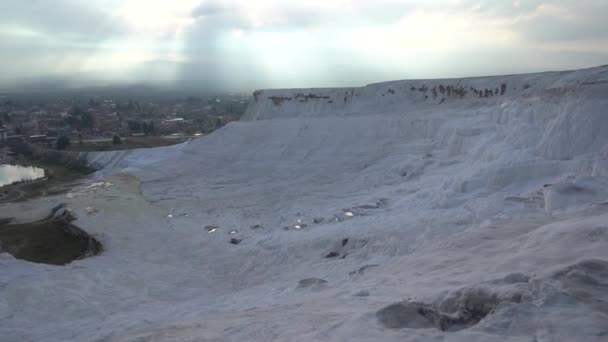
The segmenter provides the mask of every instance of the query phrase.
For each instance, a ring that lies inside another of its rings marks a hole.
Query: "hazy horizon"
[[[415,78],[441,78],[506,74],[591,67],[608,63],[608,22],[604,16],[608,11],[608,2],[595,0],[571,2],[562,0],[500,1],[482,0],[408,1],[382,0],[371,2],[362,0],[312,1],[297,3],[275,0],[251,1],[227,0],[178,0],[170,2],[158,0],[98,0],[85,2],[70,0],[34,0],[26,2],[7,0],[0,3],[0,43],[3,53],[0,57],[0,70],[4,76],[0,84],[2,90],[20,90],[47,86],[68,88],[98,86],[149,85],[172,89],[201,89],[207,91],[250,91],[261,88],[324,87],[359,85],[388,80]]]

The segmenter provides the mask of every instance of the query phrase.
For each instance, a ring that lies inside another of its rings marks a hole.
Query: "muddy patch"
[[[32,262],[56,265],[64,265],[76,260],[82,259],[99,254],[102,250],[102,244],[85,231],[70,223],[76,219],[70,211],[61,205],[52,209],[51,213],[43,219],[30,223],[10,224],[9,220],[0,220],[0,252],[7,252],[15,258]]]
[[[451,332],[467,329],[476,325],[495,311],[500,303],[521,303],[521,294],[513,293],[505,295],[494,292],[484,288],[465,288],[455,292],[435,303],[425,303],[406,301],[392,304],[378,311],[376,315],[380,323],[387,328],[394,329],[422,329],[435,328],[442,331]]]

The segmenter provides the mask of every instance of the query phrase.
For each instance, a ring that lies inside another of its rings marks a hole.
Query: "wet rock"
[[[310,288],[315,289],[319,289],[325,287],[328,283],[326,280],[318,278],[307,278],[299,281],[298,284],[297,288],[299,289]]]
[[[98,210],[94,208],[90,207],[86,207],[88,208],[85,208],[85,212],[86,211],[88,215],[93,215],[99,212],[98,211]]]
[[[231,238],[229,242],[232,244],[237,245],[241,243],[242,241],[242,239],[232,238]]]
[[[525,283],[529,282],[531,277],[520,273],[513,273],[508,275],[504,278],[504,283],[508,284]]]
[[[387,205],[389,200],[384,198],[379,200],[374,204],[370,204],[362,205],[355,207],[355,209],[366,210],[372,210],[379,209]]]
[[[469,328],[477,324],[487,316],[493,313],[497,306],[501,303],[521,303],[522,294],[514,293],[508,293],[502,296],[483,288],[466,288],[454,292],[436,302],[431,304],[416,302],[406,301],[390,305],[378,311],[377,316],[380,323],[386,327],[393,329],[408,328],[412,329],[433,328],[443,331],[453,332]]]
[[[344,259],[349,255],[357,252],[357,250],[365,246],[368,242],[367,240],[357,239],[344,238],[338,242],[332,247],[332,251],[327,254],[324,258],[333,258],[340,257]]]
[[[259,225],[255,225],[251,227],[251,229],[256,231],[260,231],[264,229],[264,227],[265,226],[261,225],[257,224]]]
[[[355,208],[366,210],[369,210],[378,209],[377,205],[362,205]]]
[[[341,255],[337,252],[331,252],[329,253],[324,257],[327,258],[335,258]]]
[[[606,292],[608,289],[608,261],[597,259],[586,259],[566,267],[554,273],[551,277],[561,283],[562,290],[571,298],[573,298],[582,303],[589,305],[595,310],[608,316],[608,299],[606,299]]]
[[[367,270],[379,266],[378,264],[372,264],[368,265],[365,265],[361,267],[357,270],[349,272],[349,275],[352,276],[360,276],[364,274]]]
[[[403,328],[418,329],[427,329],[436,327],[433,319],[429,319],[426,309],[427,305],[420,303],[409,303],[405,302],[390,305],[378,311],[376,317],[383,326],[390,329],[399,329]]]
[[[370,292],[367,290],[361,290],[357,292],[353,295],[355,296],[360,297],[366,297],[370,296]]]
[[[376,204],[377,208],[380,208],[388,206],[389,200],[385,198],[380,198],[382,199],[378,200]]]

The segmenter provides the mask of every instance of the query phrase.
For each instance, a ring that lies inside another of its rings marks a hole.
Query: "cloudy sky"
[[[602,0],[203,0],[0,0],[0,85],[5,88],[51,80],[62,81],[71,86],[134,83],[225,90],[249,91],[256,88],[359,85],[371,82],[394,79],[450,77],[524,72],[576,68],[608,64],[608,1]]]

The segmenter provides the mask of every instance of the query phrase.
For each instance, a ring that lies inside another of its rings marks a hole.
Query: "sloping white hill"
[[[203,138],[171,148],[90,155],[91,163],[107,167],[99,173],[116,186],[74,195],[66,201],[80,214],[77,224],[97,236],[107,248],[103,255],[61,267],[33,265],[4,256],[0,261],[0,332],[8,341],[35,340],[64,341],[437,341],[606,341],[608,331],[608,66],[578,71],[463,79],[404,81],[375,84],[360,88],[271,90],[257,91],[244,119]],[[0,209],[13,211],[42,206],[42,200]],[[95,216],[83,213],[88,205],[100,210]],[[140,184],[120,171],[136,176]]]

